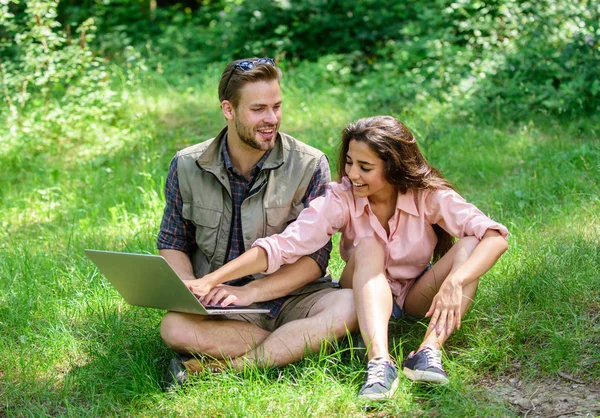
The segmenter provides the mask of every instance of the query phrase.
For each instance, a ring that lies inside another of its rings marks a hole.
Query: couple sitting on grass
[[[230,322],[230,332],[246,338],[246,344],[240,352],[227,355],[225,347],[206,347],[204,331],[209,331],[207,321],[193,319],[188,314],[167,313],[160,328],[163,338],[170,347],[182,353],[205,354],[227,361],[218,362],[182,357],[183,370],[171,363],[170,368],[173,378],[178,379],[178,373],[226,367],[240,369],[249,364],[283,365],[302,357],[292,339],[303,342],[303,349],[317,350],[322,341],[341,337],[358,326],[367,349],[368,363],[365,381],[358,398],[373,400],[390,398],[398,384],[397,370],[388,352],[388,321],[402,316],[431,317],[422,344],[403,361],[403,372],[407,378],[416,381],[447,383],[448,378],[442,366],[441,346],[453,331],[458,328],[476,293],[479,277],[488,271],[507,248],[507,229],[489,218],[454,191],[446,179],[426,161],[409,129],[393,117],[377,116],[358,120],[343,130],[338,163],[339,182],[328,183],[319,197],[314,197],[287,227],[283,225],[280,232],[255,239],[249,249],[227,258],[228,262],[215,269],[208,268],[189,280],[188,285],[204,304],[241,305],[266,299],[252,298],[231,284],[237,279],[260,273],[267,275],[256,282],[267,280],[289,267],[326,248],[333,234],[341,231],[340,254],[346,265],[339,280],[342,290],[320,289],[317,301],[309,302],[309,310],[326,301],[314,316],[322,321],[294,329],[294,320],[263,335]],[[274,85],[269,81],[250,81],[241,88],[241,100],[230,107],[228,100],[222,101],[223,112],[229,121],[225,154],[235,152],[235,144],[243,143],[268,154],[281,139],[277,130],[280,118],[279,78]],[[276,65],[270,59],[250,59],[228,66],[229,71],[245,74]],[[265,120],[256,120],[254,131],[249,125],[253,121],[242,112],[250,94],[249,110],[266,108]],[[253,97],[257,83],[265,83],[260,90],[276,93],[274,102],[269,96]],[[222,76],[226,87],[233,75],[226,70]],[[219,326],[224,331],[223,322],[213,321],[215,334]],[[324,330],[310,327],[330,321]],[[314,179],[314,172],[294,174]],[[196,222],[196,232],[203,222]]]

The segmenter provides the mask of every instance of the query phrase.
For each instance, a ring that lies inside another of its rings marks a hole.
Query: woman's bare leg
[[[354,298],[361,335],[368,349],[368,360],[381,357],[389,360],[388,341],[388,323],[392,310],[392,294],[385,273],[385,251],[383,245],[375,238],[365,238],[359,243],[342,273],[340,284],[345,288],[353,288]]]
[[[404,305],[404,310],[407,315],[418,317],[424,317],[431,305],[433,298],[438,292],[442,284],[450,274],[464,264],[479,243],[478,239],[474,237],[466,237],[461,239],[428,271],[412,286],[407,295]],[[445,327],[437,330],[430,325],[427,330],[423,341],[420,348],[427,345],[440,350],[442,344],[446,341],[450,334]],[[476,280],[463,287],[463,296],[460,313],[461,319],[470,306],[475,296],[478,285],[478,280]]]

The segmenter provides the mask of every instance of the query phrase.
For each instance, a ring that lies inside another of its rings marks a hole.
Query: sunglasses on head
[[[231,71],[225,85],[225,89],[227,88],[228,84],[231,79],[234,72],[239,69],[245,72],[249,71],[256,67],[256,64],[260,64],[263,63],[268,64],[275,67],[275,63],[273,59],[265,57],[266,58],[261,58],[254,60],[247,60],[241,61],[235,64],[234,67]]]

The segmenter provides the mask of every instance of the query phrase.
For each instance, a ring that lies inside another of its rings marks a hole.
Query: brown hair
[[[346,127],[342,132],[341,138],[342,142],[338,160],[338,175],[340,180],[346,176],[345,171],[346,157],[349,147],[349,143],[353,140],[366,143],[385,163],[385,176],[386,180],[404,194],[410,189],[414,190],[452,188],[451,184],[446,180],[440,172],[429,164],[421,152],[411,131],[401,122],[390,116],[375,116],[367,118],[360,119]],[[451,248],[454,242],[454,238],[436,223],[433,227],[438,239],[433,255],[433,261],[437,261]]]
[[[280,69],[267,63],[261,62],[262,63],[254,62],[254,68],[247,71],[243,71],[235,66],[242,61],[255,61],[259,58],[245,58],[229,63],[222,74],[218,89],[219,99],[220,103],[227,99],[236,108],[239,103],[242,88],[248,83],[263,81],[276,81],[281,82],[282,74]]]

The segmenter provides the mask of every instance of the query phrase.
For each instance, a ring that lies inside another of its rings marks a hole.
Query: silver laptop
[[[85,249],[85,252],[127,302],[132,305],[203,315],[213,315],[237,313],[268,313],[269,309],[262,309],[238,306],[216,307],[203,306],[162,256]]]

